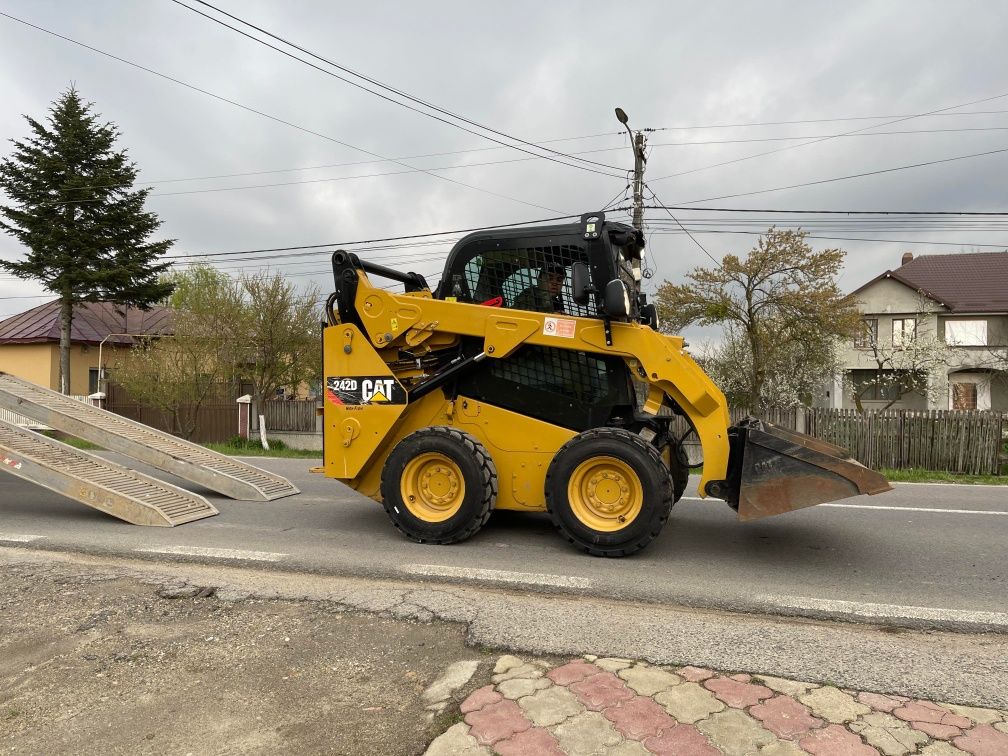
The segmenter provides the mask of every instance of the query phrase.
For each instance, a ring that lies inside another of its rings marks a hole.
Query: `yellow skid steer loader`
[[[421,275],[390,269],[341,250],[331,256],[336,289],[327,300],[323,342],[325,386],[324,421],[324,472],[381,503],[395,526],[414,542],[447,544],[476,534],[495,508],[548,513],[559,532],[578,548],[592,555],[618,557],[640,550],[658,535],[688,482],[689,466],[678,436],[670,429],[676,416],[684,417],[702,445],[703,465],[698,494],[725,500],[746,521],[838,499],[890,490],[886,480],[833,445],[753,419],[731,427],[725,396],[684,349],[683,338],[659,333],[655,309],[640,290],[644,238],[639,231],[595,212],[569,224],[476,232],[460,240],[450,252],[439,284],[433,292]],[[393,292],[372,283],[372,278],[396,281],[405,291]]]

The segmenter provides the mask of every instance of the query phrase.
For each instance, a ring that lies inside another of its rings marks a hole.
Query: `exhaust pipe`
[[[730,448],[727,480],[708,484],[708,494],[726,500],[738,513],[739,521],[750,521],[840,499],[866,494],[872,495],[891,490],[891,484],[880,474],[864,466],[849,456],[847,450],[829,443],[752,418],[748,418],[729,429]]]

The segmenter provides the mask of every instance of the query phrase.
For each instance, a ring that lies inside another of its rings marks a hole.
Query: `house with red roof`
[[[147,310],[107,302],[79,303],[74,307],[71,332],[70,393],[76,395],[92,394],[99,390],[100,359],[107,364],[111,358],[113,348],[132,346],[136,337],[168,335],[172,334],[170,312],[167,308],[155,306]],[[0,370],[55,390],[60,390],[59,374],[60,302],[55,300],[0,321]]]
[[[900,265],[873,278],[853,292],[863,316],[863,331],[840,350],[841,370],[828,394],[828,406],[845,408],[948,409],[988,409],[1008,411],[1008,251],[1004,252],[923,255],[903,254]]]

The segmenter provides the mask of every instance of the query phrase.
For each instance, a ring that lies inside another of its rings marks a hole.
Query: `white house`
[[[991,409],[1008,411],[1008,252],[923,255],[917,257],[905,252],[899,267],[881,274],[854,291],[863,317],[864,332],[840,349],[841,371],[826,394],[826,406],[853,409],[859,402],[863,408],[942,409]]]

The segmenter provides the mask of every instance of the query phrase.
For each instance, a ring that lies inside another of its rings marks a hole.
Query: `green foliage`
[[[224,273],[210,266],[198,265],[167,276],[165,281],[172,286],[172,293],[165,303],[171,308],[173,335],[139,342],[133,349],[116,353],[113,374],[134,399],[159,408],[173,432],[189,439],[197,429],[201,407],[234,378],[239,353],[238,344],[242,336],[239,329],[244,313],[244,304],[239,284]]]
[[[173,244],[173,240],[150,241],[161,222],[155,213],[142,209],[150,188],[133,189],[138,169],[123,150],[114,150],[120,132],[110,123],[101,123],[89,104],[83,102],[72,86],[52,106],[45,124],[26,115],[30,134],[25,140],[13,140],[13,153],[0,162],[0,186],[13,203],[0,207],[0,228],[28,249],[22,261],[0,260],[0,268],[21,278],[36,280],[61,299],[63,314],[61,346],[64,390],[68,390],[69,338],[73,303],[102,300],[145,308],[171,294],[171,285],[159,278],[169,265],[158,261]]]
[[[708,355],[708,362],[721,362],[724,374],[743,381],[732,389],[739,402],[756,412],[782,396],[791,396],[796,401],[808,393],[808,375],[826,376],[833,366],[835,339],[850,337],[859,322],[855,301],[843,294],[836,282],[845,253],[838,249],[814,250],[805,242],[806,232],[770,228],[745,258],[727,254],[718,269],[695,268],[687,274],[685,284],[662,283],[655,298],[664,331],[676,332],[691,324],[724,326],[726,331],[724,348]]]

